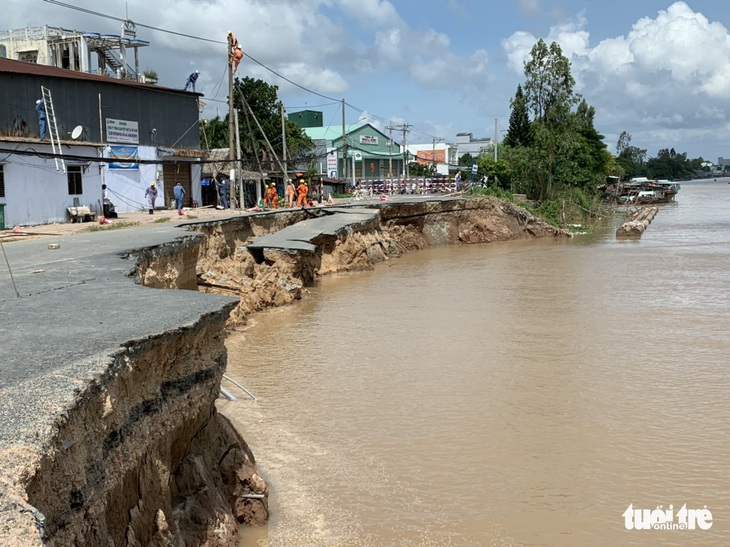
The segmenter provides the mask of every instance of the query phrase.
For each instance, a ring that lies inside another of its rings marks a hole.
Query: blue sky
[[[259,78],[279,86],[279,93],[289,112],[307,108],[323,111],[325,124],[341,124],[340,105],[280,80],[270,69],[306,88],[333,99],[345,98],[348,125],[364,116],[376,126],[407,123],[413,126],[408,142],[454,141],[457,132],[471,132],[477,137],[492,137],[496,118],[500,140],[508,126],[509,104],[518,84],[525,82],[522,66],[536,40],[557,41],[571,62],[577,90],[596,110],[596,127],[613,153],[620,132],[630,132],[632,145],[646,149],[651,158],[663,147],[714,161],[720,156],[730,157],[730,11],[718,0],[659,1],[655,0],[527,0],[509,1],[477,0],[164,0],[101,3],[89,0],[66,0],[70,4],[119,17],[128,17],[139,23],[223,42],[229,29],[236,33],[244,51],[266,67],[244,58],[237,75]],[[137,35],[152,44],[141,52],[143,68],[154,68],[160,75],[160,85],[181,88],[191,70],[201,70],[197,88],[206,95],[206,117],[225,113],[225,46],[140,28]],[[120,23],[39,0],[12,0],[2,20],[5,29],[45,24],[86,31],[117,33]]]

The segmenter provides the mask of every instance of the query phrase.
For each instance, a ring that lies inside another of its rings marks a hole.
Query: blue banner
[[[134,146],[130,146],[110,145],[109,159],[125,160],[129,160],[131,161],[117,162],[109,162],[109,169],[122,169],[127,170],[140,168],[138,163],[139,155],[138,147]]]

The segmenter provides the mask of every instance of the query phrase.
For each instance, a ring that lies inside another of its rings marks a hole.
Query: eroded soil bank
[[[193,234],[174,243],[134,251],[133,277],[146,288],[195,290],[235,297],[193,322],[148,338],[131,340],[97,367],[102,372],[87,380],[79,380],[72,399],[56,416],[46,438],[43,432],[38,452],[21,447],[1,451],[0,462],[13,479],[3,483],[0,495],[0,544],[5,545],[237,545],[238,523],[262,524],[268,517],[266,484],[256,471],[254,458],[243,439],[214,407],[226,363],[225,330],[245,322],[253,312],[297,301],[318,277],[337,272],[371,269],[375,264],[428,246],[479,243],[525,238],[568,236],[512,204],[491,199],[473,200],[442,200],[380,204],[379,213],[372,221],[345,228],[338,233],[314,237],[315,252],[303,252],[277,248],[251,254],[245,246],[256,237],[271,233],[326,211],[292,211],[241,217],[192,225]],[[154,314],[156,309],[139,309],[139,313]]]
[[[550,238],[570,237],[569,233],[554,227],[512,203],[490,198],[467,200],[460,199],[391,203],[371,205],[379,210],[379,216],[370,223],[350,227],[335,235],[321,236],[312,241],[317,247],[314,252],[295,252],[282,249],[265,249],[262,254],[249,252],[244,246],[254,238],[302,219],[302,212],[284,214],[264,225],[254,219],[223,223],[210,223],[194,227],[206,235],[197,269],[198,287],[201,291],[236,296],[241,302],[233,311],[228,323],[229,328],[244,324],[248,315],[267,308],[284,305],[301,298],[305,289],[319,277],[334,273],[370,270],[377,263],[398,257],[404,253],[435,246],[482,243],[530,238]]]

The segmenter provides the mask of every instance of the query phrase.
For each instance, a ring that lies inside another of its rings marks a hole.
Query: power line
[[[43,0],[46,2],[89,14],[121,22],[130,22],[137,26],[160,32],[216,44],[227,44],[227,42],[205,38],[175,31],[173,31],[137,22],[130,19],[124,19],[62,2],[55,0]],[[338,102],[338,99],[321,94],[293,81],[274,70],[247,53],[246,57],[277,76],[295,86],[314,95],[321,97],[330,101]]]
[[[170,30],[137,22],[131,19],[125,19],[63,2],[56,0],[43,0],[45,2],[100,17],[122,22],[130,22],[137,26],[151,30],[196,40],[217,44],[227,44],[227,41],[215,40],[185,33]],[[340,99],[331,97],[308,88],[290,79],[246,53],[246,57],[268,71],[294,86],[307,92],[325,99],[334,103],[339,103]],[[368,116],[385,124],[391,123],[388,120],[349,103],[345,102],[347,106],[361,113],[367,112]],[[410,126],[417,133],[429,138],[439,138],[425,132]]]
[[[55,0],[44,0],[45,2],[57,5],[85,13],[121,22],[131,22],[135,25],[140,27],[183,37],[194,39],[211,43],[223,44],[227,43],[222,41],[209,39],[184,33],[173,31],[136,22],[130,19],[125,19],[102,13],[92,10],[69,4]]]

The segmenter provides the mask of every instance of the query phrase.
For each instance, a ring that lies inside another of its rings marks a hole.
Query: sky
[[[279,96],[289,113],[307,109],[323,111],[324,125],[342,125],[341,98],[346,100],[345,117],[348,126],[364,118],[383,132],[387,126],[408,124],[407,143],[455,142],[457,133],[472,133],[475,138],[495,137],[501,142],[509,124],[510,104],[518,85],[525,83],[524,66],[537,39],[558,43],[570,62],[576,90],[596,111],[595,124],[612,154],[622,131],[631,134],[631,145],[646,150],[649,158],[666,148],[716,162],[719,157],[730,157],[730,10],[719,0],[283,0],[137,0],[102,2],[94,0],[67,0],[62,4],[41,0],[3,0],[2,29],[47,25],[83,31],[120,34],[120,21],[71,9],[69,5],[136,22],[138,38],[151,43],[140,51],[140,69],[154,69],[159,75],[159,85],[181,89],[191,71],[200,70],[196,91],[204,93],[205,117],[227,114],[226,32],[232,30],[246,54],[236,75],[258,78],[279,87]],[[393,136],[401,143],[402,133]]]

